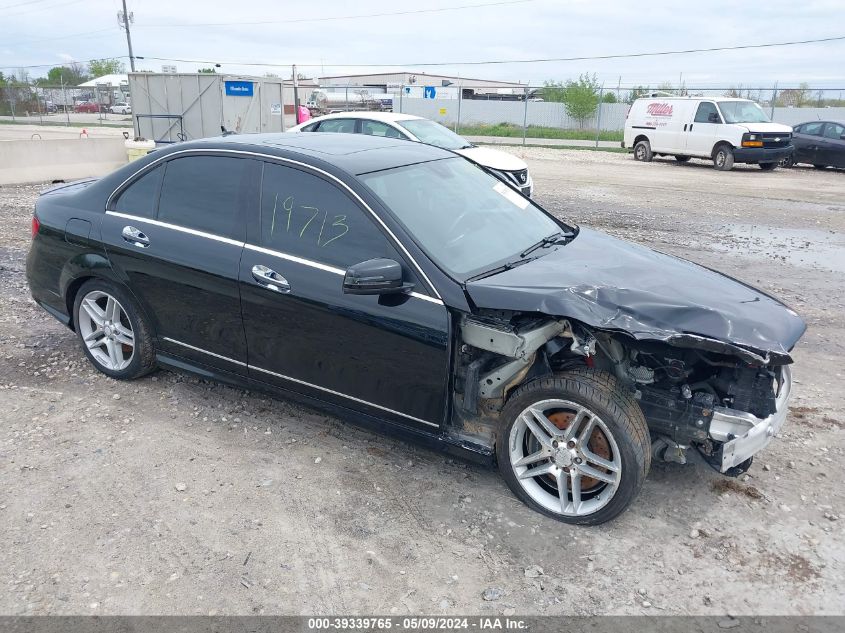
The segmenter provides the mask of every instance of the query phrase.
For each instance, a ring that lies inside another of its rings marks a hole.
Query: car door
[[[255,188],[250,189],[250,178],[256,178],[259,162],[249,159],[230,156],[201,154],[180,156],[157,163],[114,195],[100,230],[112,265],[139,301],[152,322],[160,351],[192,361],[237,373],[246,374],[246,341],[241,320],[238,273],[245,235],[244,209]]]
[[[368,413],[407,427],[435,432],[445,416],[448,381],[450,320],[443,302],[430,296],[368,209],[330,176],[269,161],[263,167],[260,202],[249,227],[248,241],[240,266],[240,284],[251,377],[287,389]],[[390,258],[402,264],[406,281],[415,284],[416,293],[396,295],[355,295],[343,293],[343,277],[348,266],[376,258]]]
[[[698,105],[692,122],[686,128],[686,144],[685,151],[687,155],[707,156],[711,155],[716,139],[718,126],[722,124],[721,116],[714,102],[704,101]]]
[[[820,139],[818,157],[820,164],[835,167],[845,167],[845,134],[845,125],[833,122],[827,122],[825,125],[822,138]]]
[[[793,136],[793,143],[795,148],[794,157],[794,162],[799,163],[814,164],[818,164],[818,152],[820,141],[824,128],[824,122],[809,122],[799,126],[797,131]]]

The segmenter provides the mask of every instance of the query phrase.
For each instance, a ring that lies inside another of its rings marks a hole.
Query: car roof
[[[349,118],[362,119],[386,122],[395,122],[409,120],[418,120],[423,119],[423,117],[407,114],[390,112],[372,111],[350,111],[329,114],[311,119],[305,122],[306,125],[317,121],[340,118],[340,119]]]
[[[172,152],[182,149],[242,149],[246,151],[256,151],[273,156],[297,159],[310,164],[322,162],[335,166],[352,175],[356,175],[418,163],[456,157],[454,153],[430,145],[383,137],[353,134],[313,133],[305,134],[263,133],[259,134],[235,134],[174,144]]]

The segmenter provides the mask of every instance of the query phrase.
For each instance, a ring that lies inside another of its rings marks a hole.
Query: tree
[[[599,85],[595,73],[591,76],[586,73],[579,76],[577,81],[568,80],[564,85],[560,96],[567,114],[579,122],[579,126],[583,128],[587,120],[595,114],[599,104]]]
[[[625,97],[624,101],[629,104],[631,104],[637,99],[646,96],[651,92],[648,86],[639,85],[634,87],[629,91]]]
[[[216,74],[216,72],[215,68],[211,67],[209,68],[201,68],[197,69],[197,73],[204,74]]]
[[[78,85],[86,81],[90,78],[83,65],[74,62],[69,65],[53,67],[48,71],[46,82],[51,85],[59,85],[61,84],[73,86]]]
[[[0,71],[0,87],[6,86],[8,83],[8,81],[4,75],[2,71]]]
[[[619,101],[613,91],[609,91],[604,94],[602,98],[602,102],[607,103],[616,103]]]
[[[120,74],[125,72],[125,65],[119,59],[100,59],[89,62],[89,71],[92,76],[96,78],[112,74]]]

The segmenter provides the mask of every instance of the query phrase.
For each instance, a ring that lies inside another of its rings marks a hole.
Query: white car
[[[761,169],[768,171],[775,169],[780,161],[793,154],[792,128],[772,122],[758,104],[746,99],[660,96],[656,94],[650,97],[637,99],[632,105],[626,119],[623,146],[632,149],[635,160],[648,162],[656,155],[672,155],[681,163],[694,158],[711,159],[717,170],[730,170],[735,163],[758,164]]]
[[[127,103],[120,102],[115,104],[109,108],[109,112],[115,114],[121,114],[125,115],[127,114],[131,114],[131,105]]]
[[[500,174],[525,195],[531,197],[533,190],[533,182],[526,163],[518,157],[503,151],[475,146],[439,123],[420,117],[406,114],[386,112],[354,111],[331,114],[312,119],[289,129],[288,133],[312,132],[347,133],[354,133],[397,138],[429,144],[455,152],[484,167]]]

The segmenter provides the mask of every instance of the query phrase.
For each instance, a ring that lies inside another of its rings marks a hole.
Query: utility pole
[[[298,81],[296,67],[295,65],[292,65],[292,78],[294,97],[294,102],[295,118],[296,124],[300,124],[300,112],[299,114],[300,102],[298,92]]]
[[[118,13],[118,22],[125,31],[126,35],[131,71],[135,73],[135,58],[133,52],[129,24],[134,21],[134,14],[127,11],[126,0],[122,0],[123,11]]]

